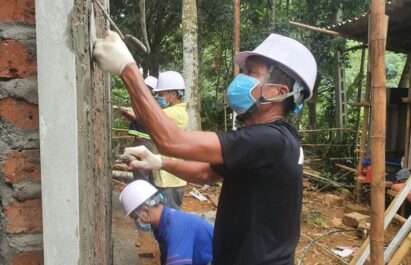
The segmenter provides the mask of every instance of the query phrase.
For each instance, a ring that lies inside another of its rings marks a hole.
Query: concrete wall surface
[[[82,1],[68,0],[0,0],[0,195],[0,265],[79,264],[112,264],[111,213],[111,176],[109,168],[110,144],[109,76],[104,74],[92,63],[91,56],[92,41],[96,34],[101,36],[104,30],[105,22],[100,10],[93,11],[91,0]]]

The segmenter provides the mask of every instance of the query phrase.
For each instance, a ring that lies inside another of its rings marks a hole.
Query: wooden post
[[[396,252],[392,258],[389,262],[388,265],[399,265],[404,258],[405,256],[411,248],[411,233],[409,233],[407,237],[404,240],[402,244]]]
[[[384,57],[387,31],[388,18],[385,14],[385,0],[372,0],[371,5],[369,42],[370,52],[372,95],[372,110],[371,137],[371,157],[372,165],[371,196],[371,210],[370,255],[372,265],[384,265],[383,252],[384,254],[384,223],[385,201],[385,147],[386,125],[386,77]]]
[[[240,0],[234,0],[234,8],[233,6],[234,14],[234,55],[238,54],[239,53],[240,41]],[[239,72],[239,68],[235,63],[233,67],[234,71],[234,76],[235,76],[240,73]],[[233,110],[233,119],[232,128],[235,129],[235,126],[236,114]]]
[[[234,0],[234,44],[234,55],[238,54],[239,53],[240,39],[240,0]],[[239,72],[239,68],[235,63],[234,65],[234,76],[236,76]]]
[[[409,102],[408,101],[407,106],[406,122],[405,135],[405,148],[404,157],[403,168],[408,168],[410,165],[409,161],[410,159],[409,154],[410,156],[410,137],[411,137],[410,133],[411,113],[411,103]],[[409,74],[408,91],[408,99],[411,98],[411,74]],[[407,60],[407,62],[410,64],[405,66],[406,67],[411,67],[411,62],[410,57],[411,59],[411,54],[409,54]]]

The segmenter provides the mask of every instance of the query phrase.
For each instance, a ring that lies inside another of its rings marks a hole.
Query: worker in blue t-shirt
[[[196,216],[163,206],[162,201],[162,196],[155,187],[146,181],[142,180],[136,180],[126,186],[120,195],[120,201],[128,216],[134,219],[138,230],[145,232],[153,231],[154,235],[160,246],[161,258],[161,264],[186,265],[186,264],[201,265],[207,265],[212,263],[212,247],[213,227],[204,220]]]

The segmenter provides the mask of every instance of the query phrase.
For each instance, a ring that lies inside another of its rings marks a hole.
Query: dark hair
[[[270,76],[267,82],[269,83],[285,85],[289,88],[289,92],[292,92],[295,80],[285,73],[280,69],[277,67],[275,67],[270,75]],[[286,116],[295,109],[295,106],[294,99],[292,96],[285,99],[284,112],[285,116]]]

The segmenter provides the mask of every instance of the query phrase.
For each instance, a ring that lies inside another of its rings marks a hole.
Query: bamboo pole
[[[316,32],[318,32],[334,36],[342,36],[342,34],[338,32],[325,29],[312,26],[304,24],[298,22],[290,21],[292,20],[288,21],[290,24],[306,29]]]
[[[405,149],[404,157],[403,168],[407,168],[411,165],[409,165],[410,144],[410,139],[411,135],[410,131],[411,115],[411,102],[409,101],[408,100],[407,108],[406,119],[405,138],[405,146],[404,151]],[[408,85],[408,99],[411,99],[411,74],[409,75],[410,79]],[[409,54],[408,56],[409,66],[407,67],[411,67],[411,59],[410,61],[411,54]]]
[[[234,55],[238,54],[239,53],[240,41],[240,0],[234,0],[234,45]],[[239,72],[239,68],[235,63],[234,65],[234,76],[236,76]]]
[[[388,265],[399,265],[411,248],[411,233],[409,233],[402,244],[391,259],[388,263]]]
[[[358,169],[358,176],[361,176],[362,172],[361,171],[361,165],[362,161],[365,157],[367,141],[368,132],[369,124],[369,118],[370,108],[364,108],[362,128],[361,131],[361,135],[359,153],[357,171]],[[370,57],[370,53],[368,52],[367,68],[367,72],[366,87],[364,95],[363,104],[369,104],[371,87],[371,74]],[[355,189],[355,200],[358,204],[361,202],[362,190],[362,183],[357,179]]]
[[[384,57],[387,31],[388,18],[385,14],[385,0],[372,0],[370,18],[369,22],[370,28],[369,40],[372,78],[372,110],[371,137],[371,152],[372,168],[371,191],[371,220],[370,243],[370,252],[371,264],[376,265],[384,265],[384,221],[385,199],[385,147],[386,125],[386,77]],[[377,112],[377,109],[383,110]]]
[[[316,132],[333,131],[347,131],[356,132],[355,130],[348,128],[330,128],[326,129],[302,129],[297,131],[300,133]]]
[[[335,166],[346,170],[350,172],[355,172],[353,173],[357,172],[357,170],[353,168],[340,164],[336,163]]]
[[[238,54],[239,53],[240,41],[240,0],[234,0],[233,4],[234,14],[234,55]],[[234,63],[233,67],[234,71],[234,76],[236,76],[240,71],[239,67]],[[235,129],[236,114],[233,110],[232,115],[232,119],[233,117],[232,124],[232,128]]]

